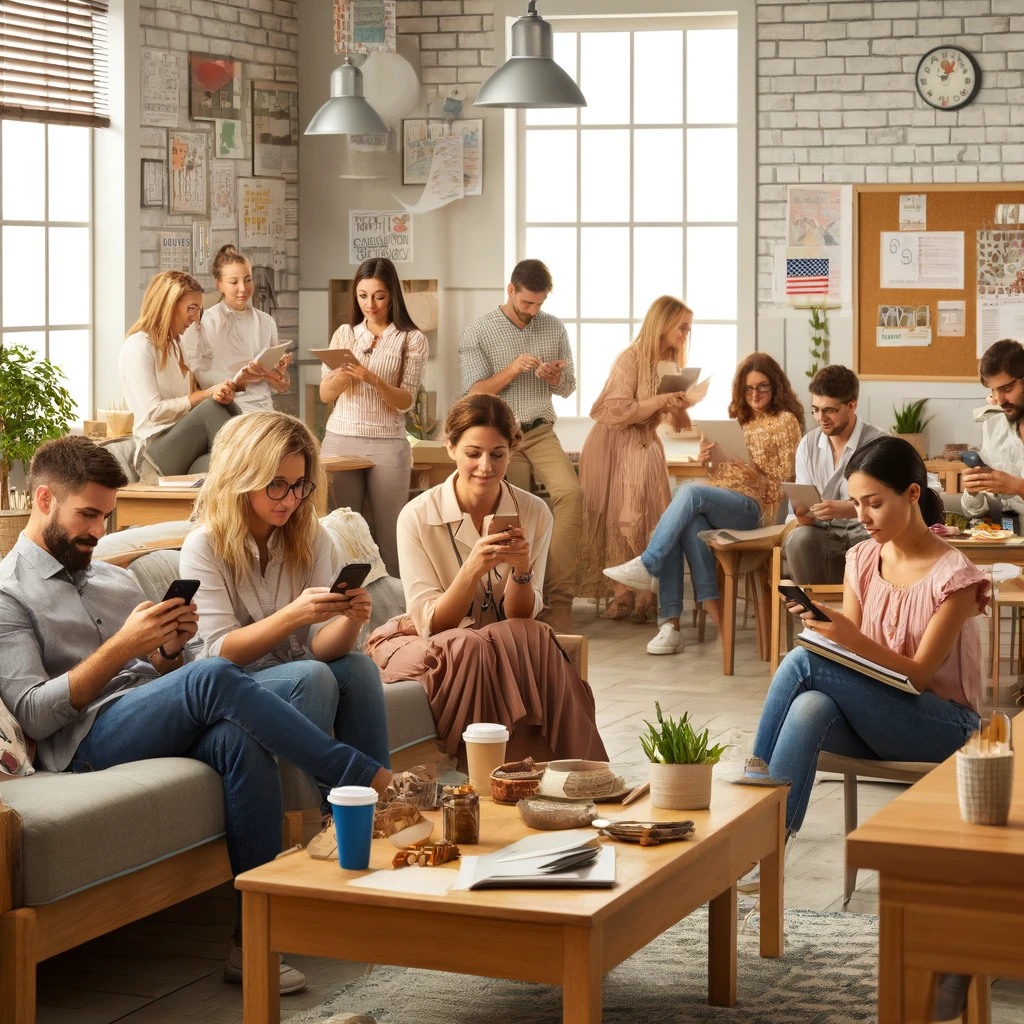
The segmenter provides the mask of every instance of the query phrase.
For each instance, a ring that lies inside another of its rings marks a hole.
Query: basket
[[[961,817],[966,823],[984,825],[1006,825],[1008,818],[1011,800],[1014,753],[995,755],[969,755],[959,751],[956,756],[956,770],[958,795]]]
[[[0,558],[5,557],[12,549],[20,534],[27,525],[31,514],[29,510],[2,510],[0,514]]]
[[[692,810],[709,809],[711,797],[713,764],[674,764],[650,763],[650,797],[652,806],[664,809]]]

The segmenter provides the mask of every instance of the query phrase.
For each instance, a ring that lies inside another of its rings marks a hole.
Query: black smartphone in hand
[[[817,621],[830,622],[831,618],[814,605],[812,600],[799,586],[779,584],[779,593],[786,597],[789,602],[798,604],[811,613]]]
[[[367,563],[350,563],[343,567],[331,588],[332,592],[341,594],[350,593],[354,590],[360,588],[372,569],[371,565]]]
[[[974,469],[990,469],[982,460],[978,451],[968,450],[960,453],[960,459],[965,466]]]
[[[162,600],[167,601],[178,598],[183,599],[184,605],[189,605],[192,601],[200,586],[200,580],[176,579],[169,586],[167,591]]]

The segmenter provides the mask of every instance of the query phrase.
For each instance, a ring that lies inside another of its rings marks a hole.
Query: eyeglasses
[[[772,388],[770,382],[763,382],[753,386],[747,386],[745,389],[745,395],[749,396],[755,393],[760,394],[766,394],[771,392]]]
[[[282,500],[291,492],[301,501],[309,497],[315,489],[315,485],[311,480],[303,478],[290,485],[285,480],[275,480],[268,484],[265,489],[267,496],[273,500]]]
[[[189,316],[193,316],[197,314],[202,312],[202,306],[194,304],[187,307],[186,311]]]
[[[1021,380],[1020,378],[1015,378],[1010,382],[997,388],[990,388],[990,394],[999,398],[1006,398]]]

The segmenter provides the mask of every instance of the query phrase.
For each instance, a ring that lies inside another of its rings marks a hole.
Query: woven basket
[[[958,751],[956,758],[957,787],[961,817],[967,823],[985,825],[1006,825],[1008,818],[1012,793],[1013,753],[989,756],[970,756]]]
[[[30,516],[30,511],[2,510],[0,514],[0,558],[5,557],[12,549],[23,529],[27,526]]]
[[[692,810],[706,809],[710,806],[713,764],[672,764],[650,763],[650,798],[652,806],[663,809]]]
[[[99,410],[98,416],[107,423],[107,437],[118,437],[131,435],[133,430],[134,414],[130,412],[115,410]]]

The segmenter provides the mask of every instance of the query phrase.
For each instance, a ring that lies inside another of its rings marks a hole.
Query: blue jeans
[[[329,736],[301,713],[231,662],[216,657],[198,661],[135,688],[103,710],[78,748],[71,766],[74,772],[98,770],[133,761],[161,757],[190,757],[211,765],[223,778],[228,849],[232,870],[236,874],[266,862],[280,853],[282,802],[280,778],[274,756],[278,756],[328,785],[370,785],[381,765],[363,753]],[[319,662],[302,662],[302,671],[317,675]]]
[[[820,751],[863,759],[940,762],[960,748],[979,724],[979,715],[968,707],[941,698],[928,690],[917,696],[893,688],[799,647],[789,653],[771,681],[752,751],[769,765],[771,778],[791,783],[785,820],[790,833],[800,829],[806,811]]]
[[[675,618],[681,614],[683,606],[683,557],[689,564],[697,602],[719,598],[715,555],[698,536],[700,532],[717,528],[744,530],[758,528],[761,516],[760,507],[753,499],[723,488],[699,485],[679,489],[661,518],[647,547],[640,557],[650,575],[659,578],[659,614],[661,618]]]

